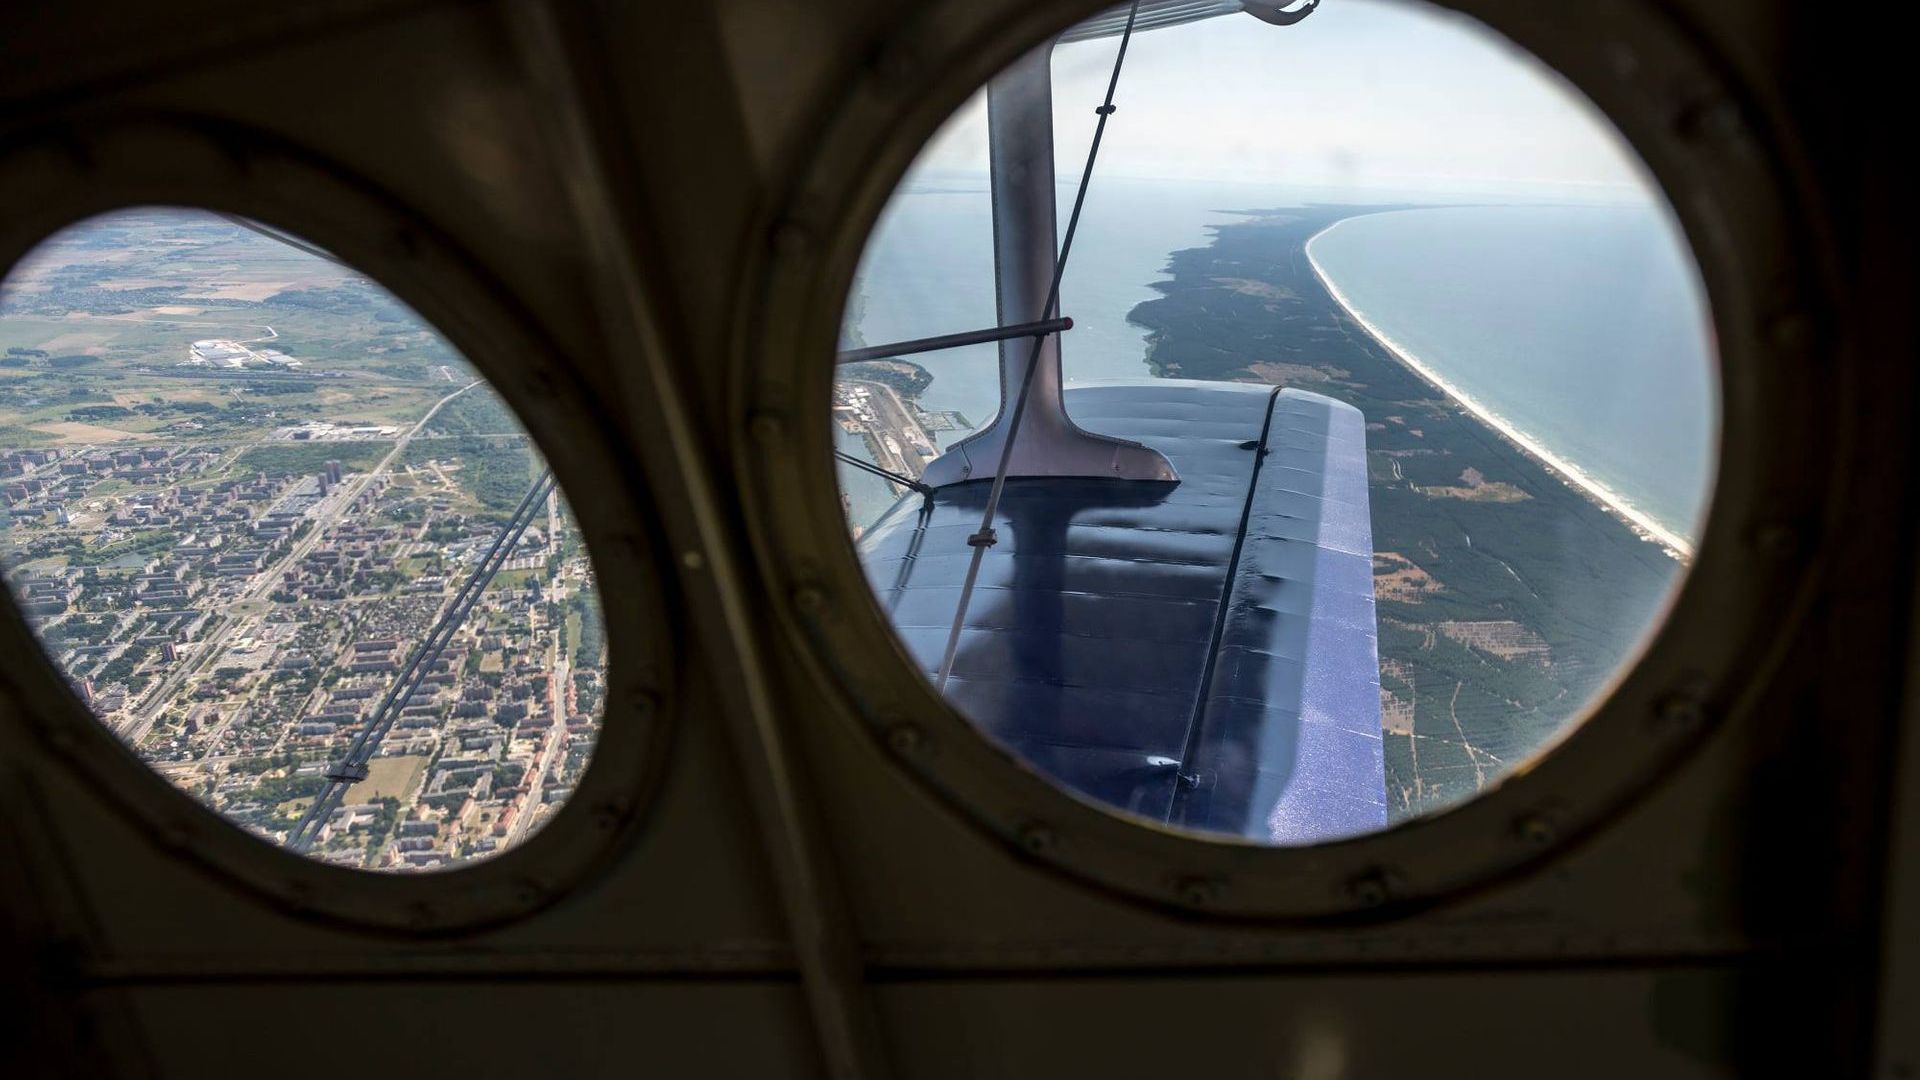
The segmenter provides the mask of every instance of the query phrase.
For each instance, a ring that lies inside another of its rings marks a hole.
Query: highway
[[[550,674],[549,701],[552,722],[548,731],[524,800],[501,847],[510,847],[523,838],[541,804],[543,789],[555,756],[566,743],[569,687],[569,669],[563,647],[566,623],[564,616],[549,627],[548,664]],[[557,486],[548,499],[548,543],[551,550],[555,547],[558,530]]]

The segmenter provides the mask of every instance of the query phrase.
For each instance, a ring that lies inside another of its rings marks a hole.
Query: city
[[[375,371],[338,356],[250,371],[170,362],[208,353],[205,333],[170,350],[68,354],[16,343],[0,361],[0,430],[9,436],[0,447],[0,548],[12,590],[54,662],[93,712],[159,773],[234,823],[283,843],[406,671],[415,649],[496,540],[542,465],[525,432],[487,385],[437,348],[422,365]],[[369,869],[421,870],[497,853],[525,838],[564,802],[586,765],[597,735],[605,665],[600,609],[581,537],[557,489],[548,494],[443,651],[426,662],[416,691],[391,703],[396,714],[365,768],[315,830],[308,854],[330,862]],[[5,341],[45,339],[22,336],[21,301],[9,282]]]

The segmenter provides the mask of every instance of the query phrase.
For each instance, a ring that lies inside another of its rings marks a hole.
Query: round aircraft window
[[[1485,793],[1578,725],[1646,644],[1688,569],[1714,477],[1719,418],[1716,349],[1699,270],[1661,190],[1615,128],[1562,78],[1473,21],[1414,4],[1349,0],[1317,9],[1147,4],[1094,16],[996,75],[926,146],[869,238],[847,305],[831,409],[843,508],[873,595],[918,669],[973,726],[1060,787],[1114,810],[1176,828],[1270,845],[1303,845],[1375,832]]]
[[[596,743],[606,675],[602,612],[579,529],[539,451],[511,410],[438,332],[382,288],[306,242],[245,219],[188,209],[144,208],[96,216],[53,236],[13,268],[0,295],[0,544],[9,590],[53,662],[100,721],[169,782],[240,827],[317,859],[349,867],[401,871],[451,867],[505,851],[538,830],[574,788]]]

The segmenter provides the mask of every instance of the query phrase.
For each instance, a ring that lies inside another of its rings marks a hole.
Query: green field
[[[306,475],[318,472],[329,461],[340,461],[343,472],[363,472],[369,470],[393,449],[393,443],[384,441],[336,441],[332,442],[280,443],[250,448],[241,454],[234,464],[233,471],[235,475]]]
[[[482,516],[505,520],[526,494],[533,480],[536,458],[525,443],[476,436],[440,439],[415,439],[403,453],[401,463],[418,466],[435,460],[451,468],[451,474]]]

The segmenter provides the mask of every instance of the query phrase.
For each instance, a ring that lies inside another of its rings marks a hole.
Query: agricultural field
[[[437,400],[475,377],[456,351],[396,298],[362,276],[211,215],[167,210],[138,210],[107,215],[54,238],[13,269],[0,302],[0,444],[81,446],[163,439],[216,441],[287,424],[320,421],[346,426],[416,423]]]

